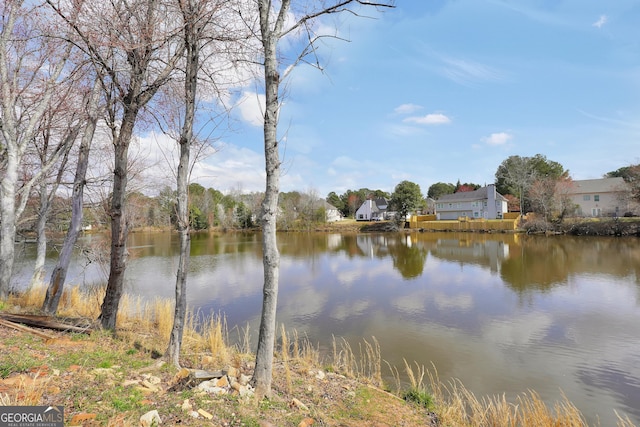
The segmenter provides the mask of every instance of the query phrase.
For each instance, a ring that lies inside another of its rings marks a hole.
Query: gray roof
[[[378,197],[374,199],[374,202],[377,208],[381,210],[381,211],[387,208],[389,203],[386,198],[382,197]],[[384,205],[384,209],[383,207]]]
[[[337,208],[331,204],[326,201],[327,200],[322,200],[323,204],[323,208],[326,210],[337,210]]]
[[[623,178],[619,177],[615,177],[613,178],[592,179],[586,180],[574,180],[572,186],[568,192],[572,194],[595,193],[602,193],[622,191],[626,185]]]
[[[487,199],[487,186],[486,186],[474,191],[465,192],[461,192],[450,194],[443,195],[436,200],[438,202],[453,202],[464,201],[483,200]],[[496,192],[496,198],[507,200],[503,196]]]

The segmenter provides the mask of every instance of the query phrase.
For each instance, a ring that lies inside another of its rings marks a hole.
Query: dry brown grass
[[[382,365],[381,350],[378,342],[376,338],[372,336],[372,343],[364,339],[358,344],[359,350],[357,356],[354,352],[349,342],[343,338],[338,339],[334,336],[332,340],[332,358],[331,363],[334,369],[347,375],[356,378],[369,381],[375,386],[382,387],[383,385],[381,365]]]
[[[416,372],[414,372],[412,365],[409,364],[406,359],[403,359],[405,367],[405,371],[410,382],[411,388],[418,390],[426,390],[427,388],[424,382],[426,371],[424,365],[418,365],[418,363],[414,361]]]
[[[171,300],[156,298],[149,305],[150,309],[146,310],[149,314],[150,319],[140,319],[147,322],[151,319],[155,328],[162,338],[168,342],[173,325],[174,308],[174,304]],[[139,309],[130,312],[134,317],[136,313],[140,313]],[[190,326],[188,321],[186,326]]]
[[[278,358],[284,368],[285,382],[287,392],[291,392],[293,388],[292,381],[292,370],[294,366],[298,373],[306,372],[321,365],[320,350],[316,347],[314,347],[307,337],[300,337],[296,329],[292,332],[288,332],[282,323],[280,333],[280,341],[277,353]]]
[[[222,314],[211,315],[205,322],[205,326],[203,328],[203,336],[207,344],[207,348],[213,357],[218,359],[222,363],[228,362],[233,352],[229,345],[229,340],[226,319]],[[189,328],[190,331],[195,331],[196,329],[192,322],[190,322],[191,324]]]
[[[518,396],[514,402],[508,401],[505,395],[479,397],[469,390],[458,379],[444,384],[440,379],[434,365],[430,371],[415,362],[413,365],[404,360],[404,372],[410,389],[429,392],[433,400],[440,425],[455,427],[473,427],[477,426],[498,427],[584,427],[589,426],[580,411],[563,395],[562,399],[551,406],[545,403],[536,391],[531,390]],[[387,363],[395,383],[396,394],[402,395],[402,379],[399,369]],[[622,416],[617,413],[617,427],[636,427],[628,416]]]
[[[478,398],[460,382],[456,380],[446,384],[441,382],[434,366],[433,371],[425,371],[429,381],[429,386],[435,402],[439,419],[442,425],[461,427],[485,426],[508,427],[584,427],[588,425],[581,413],[565,396],[551,407],[547,405],[535,391],[531,390],[517,397],[516,402],[509,402],[504,395]],[[618,416],[617,427],[635,427],[629,418]],[[424,368],[419,368],[417,373],[409,373],[409,378],[423,378]],[[413,367],[405,362],[406,370],[411,371]]]
[[[121,337],[141,343],[144,347],[157,349],[162,352],[167,346],[173,324],[174,304],[171,300],[162,298],[146,301],[140,297],[124,294],[121,298],[117,317],[118,333]],[[214,314],[204,319],[202,327],[197,324],[195,314],[189,309],[186,318],[182,348],[185,357],[194,357],[206,352],[212,354],[219,362],[227,362],[241,349],[229,343],[226,320],[223,316]],[[66,288],[61,298],[57,313],[58,317],[96,319],[99,315],[104,292],[103,288],[95,286],[83,289],[77,286]],[[29,292],[12,294],[7,302],[11,306],[18,307],[27,313],[40,310],[46,294],[46,286],[42,284],[32,287]],[[245,337],[247,349],[249,337]]]
[[[622,416],[616,412],[615,413],[618,419],[617,424],[618,427],[635,427],[635,424],[630,420],[628,416]]]
[[[289,363],[289,352],[290,352],[288,335],[284,323],[281,326],[281,344],[280,359],[283,364],[284,368],[286,389],[289,394],[292,390],[291,369]],[[297,346],[297,341],[294,341],[296,344]]]
[[[17,387],[13,388],[11,393],[0,393],[0,406],[34,406],[39,404],[44,394],[48,392],[52,378],[46,376],[40,377],[40,375],[37,371],[34,376],[24,375],[20,375],[17,379]]]
[[[58,310],[58,315],[64,317],[82,317],[92,319],[98,318],[100,307],[102,303],[104,295],[104,291],[103,287],[93,286],[86,288],[82,288],[75,286],[66,288],[61,298]]]

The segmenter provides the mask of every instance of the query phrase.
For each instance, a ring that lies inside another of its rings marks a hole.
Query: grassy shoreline
[[[484,233],[488,232],[499,233],[558,234],[581,236],[640,236],[640,218],[614,218],[610,217],[596,218],[569,218],[560,223],[553,223],[538,219],[533,216],[522,227],[512,231],[451,230],[445,231],[433,231],[407,228],[399,229],[393,221],[358,221],[351,218],[347,218],[340,221],[328,223],[317,223],[277,231],[285,233],[323,232],[328,233],[352,233],[371,232],[376,233],[399,232],[407,233],[414,232],[455,232]],[[249,229],[234,229],[218,227],[212,227],[207,230],[193,231],[195,233],[227,233],[260,232],[259,226]],[[174,232],[174,228],[143,227],[131,230],[132,233],[159,232]],[[103,233],[107,229],[92,231],[88,233]],[[59,233],[59,237],[64,237],[64,233]]]
[[[467,230],[432,231],[416,229],[399,229],[393,221],[359,221],[349,218],[338,222],[315,224],[309,228],[299,229],[281,230],[285,232],[315,232],[346,233],[374,232],[402,232],[406,233],[423,231],[428,232],[457,232],[484,233],[488,232],[499,233],[508,232],[538,234],[561,234],[579,236],[640,236],[640,218],[614,218],[610,217],[596,218],[570,218],[560,223],[552,223],[533,217],[523,224],[522,228],[511,231],[493,230],[495,231]],[[224,230],[213,228],[211,232],[220,232]]]

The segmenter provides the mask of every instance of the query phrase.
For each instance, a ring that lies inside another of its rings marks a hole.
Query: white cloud
[[[235,107],[240,111],[242,119],[254,126],[262,126],[263,122],[265,105],[265,95],[253,92],[245,91],[237,102]]]
[[[440,113],[431,113],[433,114],[428,114],[424,116],[417,116],[409,117],[403,120],[403,122],[421,124],[432,125],[449,124],[451,121],[451,119],[445,115]]]
[[[494,133],[487,137],[481,138],[481,142],[482,141],[489,145],[503,145],[513,139],[513,135],[505,132],[500,132],[498,133]]]
[[[445,66],[441,69],[441,73],[447,78],[457,83],[464,85],[469,85],[473,83],[488,81],[497,81],[503,79],[503,74],[498,70],[489,66],[473,61],[449,57],[442,57],[441,59]]]
[[[422,106],[410,103],[406,103],[399,106],[394,109],[395,114],[409,114],[414,113],[414,112],[423,108]]]
[[[264,167],[264,154],[231,144],[223,144],[215,154],[200,162],[195,165],[191,177],[191,181],[199,183],[207,188],[211,187],[222,191],[231,190],[240,190],[244,192],[264,191],[265,174]]]
[[[602,28],[608,21],[608,17],[605,15],[601,15],[597,21],[592,24],[592,26],[599,28]]]

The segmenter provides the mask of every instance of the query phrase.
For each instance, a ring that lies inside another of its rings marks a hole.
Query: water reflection
[[[560,400],[564,392],[593,424],[598,413],[602,425],[615,425],[614,409],[627,414],[640,425],[640,343],[637,325],[640,321],[639,294],[640,244],[637,239],[550,237],[506,234],[432,233],[386,234],[333,234],[289,233],[279,235],[281,262],[278,321],[306,336],[323,348],[329,345],[334,334],[355,342],[375,335],[381,345],[385,361],[402,368],[404,358],[429,366],[433,361],[442,379],[458,378],[476,394],[505,394],[510,398],[532,388],[548,401]],[[261,239],[258,233],[218,235],[200,234],[193,235],[188,290],[189,305],[204,312],[224,312],[229,324],[257,329],[262,293]],[[132,234],[130,244],[131,261],[125,276],[129,290],[147,296],[173,297],[178,244],[175,234]]]
[[[638,274],[640,266],[639,251],[623,239],[597,238],[586,237],[582,238],[561,236],[546,238],[523,236],[522,243],[519,247],[515,249],[516,253],[502,266],[502,278],[517,292],[525,292],[529,290],[546,291],[557,285],[567,284],[571,276],[575,274],[604,274],[622,278],[633,277],[638,284]]]

